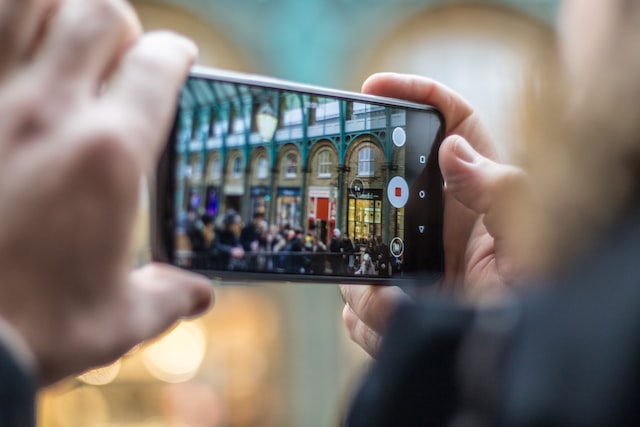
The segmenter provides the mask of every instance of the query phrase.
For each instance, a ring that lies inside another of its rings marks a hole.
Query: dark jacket
[[[264,239],[262,239],[259,229],[252,223],[248,223],[241,231],[240,241],[245,251],[249,252],[252,251],[251,244],[257,241],[260,246],[264,246],[265,244]]]
[[[285,260],[285,268],[288,273],[298,274],[301,273],[304,266],[304,259],[302,255],[303,246],[298,237],[296,236],[288,241],[284,249],[285,254],[282,255],[286,257]]]
[[[353,403],[346,424],[352,427],[403,426],[568,426],[575,427],[640,425],[640,264],[640,214],[610,233],[597,249],[555,279],[548,290],[529,295],[496,309],[479,311],[445,300],[431,300],[403,306],[397,311],[387,331],[378,361],[371,370]]]
[[[223,229],[216,232],[212,248],[212,252],[216,258],[216,263],[220,269],[226,270],[235,268],[237,266],[233,265],[232,266],[231,251],[234,247],[240,247],[242,246],[238,237],[232,232],[226,229]]]
[[[34,379],[21,368],[3,346],[0,342],[0,426],[5,427],[31,427],[35,426],[35,399],[37,388]]]
[[[186,232],[188,239],[189,239],[192,251],[198,253],[206,252],[208,250],[205,239],[204,234],[201,228],[195,222],[191,222],[187,227]]]

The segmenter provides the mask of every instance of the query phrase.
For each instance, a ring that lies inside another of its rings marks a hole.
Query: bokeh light
[[[143,350],[143,361],[145,366],[154,377],[164,382],[175,383],[187,381],[194,377],[202,362],[206,351],[206,342],[203,328],[196,322],[183,322],[172,331],[155,343]]]
[[[87,384],[96,386],[105,385],[110,383],[114,381],[119,374],[121,366],[121,362],[119,358],[118,360],[111,364],[88,371],[78,377],[79,380]]]
[[[108,403],[104,396],[98,388],[87,386],[81,386],[59,395],[53,397],[51,403],[53,410],[53,417],[56,421],[56,425],[62,427],[84,427],[89,426],[96,427],[100,427],[108,425],[109,415],[109,410]]]

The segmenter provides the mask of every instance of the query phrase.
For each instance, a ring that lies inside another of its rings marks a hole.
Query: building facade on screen
[[[335,228],[357,240],[365,241],[380,236],[388,243],[389,236],[403,236],[403,210],[392,209],[386,201],[386,184],[392,176],[404,173],[404,151],[393,144],[391,137],[393,130],[406,124],[403,110],[328,97],[218,82],[208,82],[193,79],[189,82],[183,91],[176,143],[178,185],[176,201],[178,211],[184,214],[191,211],[216,217],[231,210],[238,212],[245,221],[250,221],[254,213],[261,212],[269,224],[317,233],[321,240],[328,243]]]

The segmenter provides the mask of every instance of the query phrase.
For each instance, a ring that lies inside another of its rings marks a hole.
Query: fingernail
[[[454,143],[453,151],[457,158],[465,162],[469,163],[473,163],[477,158],[477,153],[463,137],[457,137]]]

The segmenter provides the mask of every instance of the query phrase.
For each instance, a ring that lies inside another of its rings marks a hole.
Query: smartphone
[[[425,283],[436,281],[443,271],[443,182],[438,163],[438,150],[446,127],[441,113],[432,106],[306,85],[264,77],[195,66],[184,86],[174,124],[159,165],[153,193],[152,245],[154,259],[203,273],[214,279],[226,281],[282,281],[328,283],[369,283],[401,285],[405,281]]]

